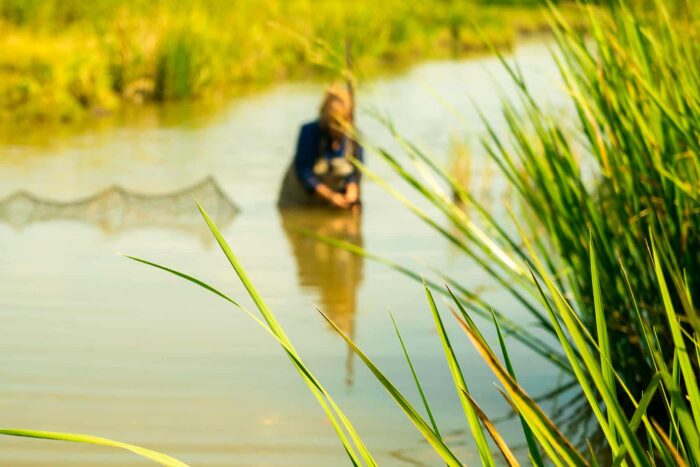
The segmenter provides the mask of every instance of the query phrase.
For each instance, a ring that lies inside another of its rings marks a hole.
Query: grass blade
[[[652,236],[652,248],[655,271],[667,316],[669,326],[679,362],[682,376],[688,393],[688,398],[693,416],[694,420],[696,426],[700,426],[700,387],[696,378],[695,370],[691,362],[682,333],[680,330],[679,319],[675,311],[661,266],[655,239]]]
[[[145,260],[133,257],[128,257],[139,262],[168,272],[191,282],[226,300],[248,314],[281,345],[328,417],[353,465],[361,465],[360,457],[367,466],[375,466],[376,463],[367,449],[349,420],[324,388],[303,363],[285,333],[252,284],[213,222],[198,203],[198,207],[214,236],[254,300],[265,320],[265,323],[248,310],[241,306],[237,302],[210,285],[194,277],[164,266]],[[353,443],[347,438],[345,429]]]
[[[437,436],[442,439],[441,435],[431,410],[419,379],[416,373],[412,362],[405,345],[397,324],[392,313],[388,312],[390,317],[409,367],[413,378],[422,401],[425,408],[434,431]]]
[[[629,424],[632,431],[636,432],[643,419],[646,419],[646,412],[652,400],[661,381],[661,377],[658,372],[652,379],[641,399],[631,419]],[[625,458],[626,454],[626,450],[624,445],[615,456],[611,466],[615,467],[621,465]]]
[[[141,263],[170,273],[193,283],[211,292],[227,301],[235,306],[240,307],[238,303],[226,295],[210,285],[194,277],[176,270],[169,268],[147,260],[128,255],[124,255],[125,257]]]
[[[483,465],[494,466],[494,462],[489,445],[485,437],[477,415],[472,405],[466,396],[469,392],[460,367],[449,339],[431,292],[426,284],[424,286],[425,291],[428,301],[442,344],[444,353],[464,411],[469,426],[474,437],[481,460]]]
[[[595,318],[597,334],[597,344],[600,355],[600,364],[604,382],[611,393],[615,394],[615,380],[612,367],[610,347],[606,322],[602,301],[602,297],[595,246],[591,235],[589,242],[590,259],[591,279],[593,293]],[[608,421],[610,428],[610,433],[616,440],[619,444],[620,441],[617,435],[612,414],[608,413]]]
[[[663,429],[659,425],[655,420],[652,420],[653,427],[658,435],[662,441],[667,450],[672,456],[674,465],[680,467],[686,467],[687,465],[683,458],[677,450]]]
[[[471,319],[465,320],[453,310],[454,315],[458,323],[479,353],[505,388],[508,394],[507,400],[513,403],[515,411],[524,417],[543,447],[550,455],[552,461],[558,463],[558,455],[562,458],[566,465],[585,466],[586,461],[566,437],[558,429],[537,404],[513,379],[497,358],[483,338]]]
[[[532,431],[523,417],[519,413],[519,417],[521,424],[528,447],[531,461],[535,466],[540,467],[544,465]],[[517,380],[514,369],[511,363],[508,351],[497,320],[495,314],[493,316],[493,320],[497,333],[506,368],[513,380],[517,382]]]
[[[197,202],[197,207],[228,260],[272,331],[287,347],[292,354],[296,356],[296,352],[291,342],[278,321],[266,304],[238,260],[212,220],[201,205]],[[373,467],[376,463],[349,420],[325,390],[321,390],[321,385],[316,380],[310,381],[306,378],[307,372],[300,371],[303,377],[307,380],[307,384],[321,404],[328,415],[335,428],[337,433],[353,462],[359,464],[359,460],[355,456],[355,450],[335,421],[335,414],[339,418],[342,425],[347,431],[364,462]],[[326,401],[331,405],[332,411],[325,405]]]
[[[0,428],[0,435],[4,435],[71,442],[104,446],[122,449],[126,450],[164,466],[173,467],[187,467],[187,464],[162,453],[134,445],[105,438],[95,436],[80,434],[21,429],[4,428]]]

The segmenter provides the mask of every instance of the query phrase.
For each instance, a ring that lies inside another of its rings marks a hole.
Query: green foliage
[[[680,18],[672,19],[662,2],[658,2],[649,10],[633,10],[624,4],[616,5],[611,19],[599,17],[588,10],[593,41],[587,42],[561,19],[558,28],[560,70],[578,115],[578,128],[573,131],[546,113],[531,97],[523,83],[524,112],[517,112],[509,105],[505,111],[515,143],[511,149],[493,133],[487,147],[513,185],[544,239],[536,247],[551,272],[566,271],[557,275],[557,286],[574,294],[576,311],[589,329],[595,329],[596,306],[606,306],[610,324],[608,352],[634,394],[638,395],[655,372],[652,360],[644,355],[639,324],[635,318],[635,303],[618,269],[624,266],[642,316],[656,331],[662,348],[671,348],[672,339],[646,244],[650,230],[663,240],[664,252],[686,276],[691,291],[700,288],[700,232],[698,142],[700,107],[698,64],[700,49],[695,41],[687,39],[698,34],[697,25]],[[597,251],[600,282],[607,285],[597,298],[590,281],[590,259],[592,247]],[[577,150],[577,138],[585,142],[582,150]],[[585,176],[592,161],[594,176]],[[520,79],[516,71],[511,69],[514,79]]]
[[[261,2],[256,0],[227,1],[223,0],[136,1],[114,0],[0,0],[0,116],[0,120],[31,123],[41,120],[75,120],[85,117],[91,111],[108,111],[123,101],[158,101],[212,97],[251,84],[267,83],[290,78],[330,77],[335,71],[321,63],[322,51],[342,48],[346,38],[351,38],[353,56],[359,68],[371,73],[402,65],[421,58],[457,55],[485,50],[486,46],[471,27],[477,23],[483,34],[499,46],[509,47],[517,31],[538,30],[547,26],[543,13],[532,6],[493,6],[466,1],[431,0],[426,2],[408,2],[389,0],[379,8],[368,0],[354,2],[297,0]]]
[[[590,37],[581,34],[553,10],[558,50],[555,54],[578,120],[573,123],[551,115],[532,96],[517,69],[500,58],[520,90],[519,101],[504,103],[509,135],[498,134],[489,124],[484,146],[511,186],[520,222],[528,227],[523,236],[532,239],[533,247],[558,286],[573,297],[572,307],[591,334],[602,336],[606,358],[612,361],[632,394],[638,398],[656,371],[653,360],[646,350],[637,313],[655,330],[662,349],[671,349],[674,345],[648,249],[649,231],[662,241],[662,252],[684,275],[689,291],[700,288],[700,166],[698,162],[700,122],[700,47],[692,38],[698,34],[698,23],[672,16],[661,1],[651,7],[635,10],[623,3],[615,6],[612,15],[602,15],[590,6],[581,10],[589,22]],[[528,272],[530,257],[506,223],[495,218],[458,179],[387,124],[409,157],[407,163],[379,148],[373,149],[403,179],[449,220],[455,229],[450,230],[364,166],[362,170],[484,269],[494,280],[531,312],[542,328],[555,335],[555,328],[537,306],[539,292]],[[488,306],[468,291],[461,290],[480,315],[488,316]],[[441,178],[458,199],[447,196],[431,179]],[[595,291],[590,280],[594,273],[606,287]],[[540,354],[546,353],[545,348],[528,337],[524,339]],[[605,309],[607,328],[602,328],[598,317]],[[609,383],[614,384],[609,369],[604,369]],[[593,249],[598,259],[594,266],[590,260]],[[698,371],[697,358],[690,364]],[[443,278],[453,285],[459,281]],[[424,179],[426,169],[433,174]]]

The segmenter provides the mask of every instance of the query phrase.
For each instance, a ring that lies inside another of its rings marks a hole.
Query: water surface
[[[91,433],[161,450],[194,465],[300,466],[343,465],[344,453],[324,415],[277,345],[250,319],[221,300],[174,277],[127,260],[117,253],[141,256],[190,273],[249,303],[242,288],[193,207],[192,192],[205,204],[307,362],[341,404],[382,465],[440,465],[417,431],[314,310],[314,304],[325,310],[415,402],[419,402],[386,311],[393,309],[442,430],[467,462],[476,458],[420,285],[386,268],[313,241],[295,231],[299,227],[350,240],[427,273],[432,266],[450,272],[469,286],[490,285],[481,272],[376,185],[365,184],[365,208],[360,216],[275,209],[277,186],[288,163],[299,126],[314,117],[322,90],[318,84],[287,84],[225,104],[218,112],[200,112],[196,106],[176,106],[132,112],[73,135],[21,135],[0,148],[0,199],[15,196],[0,209],[0,426]],[[357,93],[361,107],[386,112],[400,130],[446,163],[452,137],[467,141],[475,153],[473,183],[493,196],[493,209],[500,210],[497,193],[504,183],[489,175],[477,141],[483,130],[473,102],[501,129],[500,98],[514,89],[495,58],[428,62],[399,75],[364,84]],[[131,454],[103,448],[0,437],[0,465],[114,465],[148,465]],[[495,417],[508,413],[493,385],[494,378],[455,326],[450,326],[471,390],[486,412]],[[558,108],[562,101],[554,67],[544,43],[523,45],[514,53],[535,92]],[[514,361],[522,382],[536,394],[556,387],[560,380],[556,370],[514,343]],[[358,122],[368,139],[395,149],[388,131],[363,111]],[[486,297],[522,322],[528,318],[511,299],[490,288]],[[499,425],[511,440],[519,440],[518,424],[508,420]],[[369,154],[369,166],[396,182],[387,167]]]

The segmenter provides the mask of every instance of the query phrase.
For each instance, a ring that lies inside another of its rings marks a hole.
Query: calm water
[[[180,106],[133,112],[74,135],[18,135],[0,149],[0,199],[25,191],[0,211],[0,426],[91,433],[155,448],[200,466],[245,465],[344,465],[344,453],[324,415],[277,345],[245,315],[195,286],[123,258],[118,253],[138,255],[191,273],[246,301],[243,290],[199,218],[187,189],[212,176],[223,193],[206,184],[194,193],[206,205],[306,360],[352,419],[383,465],[441,465],[421,437],[363,366],[314,311],[316,303],[338,322],[413,400],[418,401],[387,314],[393,309],[442,429],[467,461],[476,459],[421,288],[384,267],[311,241],[295,233],[292,227],[302,227],[355,242],[427,273],[430,266],[445,269],[471,286],[489,285],[483,274],[378,187],[367,182],[364,192],[365,208],[361,216],[279,211],[274,207],[278,184],[290,157],[299,124],[314,117],[322,89],[317,84],[289,84],[231,102],[215,112]],[[512,86],[494,58],[466,61],[425,63],[401,75],[369,82],[358,91],[361,106],[387,112],[400,130],[446,162],[452,137],[468,141],[475,150],[474,184],[497,192],[502,183],[489,175],[477,142],[482,130],[472,100],[501,128],[500,97],[512,93]],[[114,450],[0,436],[0,465],[149,465],[136,456]],[[493,386],[494,378],[455,327],[450,326],[472,391],[487,413],[496,418],[508,412]],[[561,105],[560,87],[545,45],[535,44],[521,46],[515,54],[537,95]],[[524,384],[537,394],[556,387],[560,379],[554,369],[514,343],[514,361]],[[370,139],[393,148],[388,132],[364,112],[358,122]],[[487,297],[522,321],[528,318],[509,298],[487,288]],[[520,439],[517,424],[507,420],[499,425],[512,440]],[[369,154],[368,165],[395,180],[381,162]],[[434,95],[438,93],[463,114],[462,123]],[[235,216],[229,200],[241,210]],[[184,189],[180,196],[161,197]],[[81,204],[61,204],[83,198]]]

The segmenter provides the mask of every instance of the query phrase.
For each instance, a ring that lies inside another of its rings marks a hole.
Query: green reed
[[[554,55],[576,114],[573,122],[554,117],[535,100],[517,69],[500,56],[520,91],[519,101],[503,103],[508,132],[500,135],[490,124],[483,144],[514,192],[511,202],[534,247],[561,290],[567,290],[579,318],[593,334],[596,330],[594,291],[590,281],[590,244],[598,250],[600,279],[606,286],[601,295],[608,315],[611,354],[630,391],[638,397],[655,370],[653,359],[644,350],[635,304],[656,333],[663,348],[671,348],[673,343],[649,252],[648,240],[650,231],[662,240],[663,252],[686,276],[689,290],[698,290],[700,274],[700,166],[698,158],[700,123],[700,49],[693,39],[699,30],[692,17],[673,18],[662,1],[640,10],[622,2],[613,4],[612,15],[598,15],[590,6],[581,11],[588,16],[590,37],[577,32],[553,9],[557,49]],[[407,162],[377,147],[375,152],[454,226],[447,230],[440,220],[414,204],[366,167],[359,167],[468,256],[534,315],[542,328],[555,333],[537,301],[540,293],[528,271],[530,257],[507,223],[495,218],[452,174],[387,124],[409,157]],[[431,177],[441,178],[457,196],[456,201],[436,187]],[[630,296],[628,285],[619,271],[623,266],[637,298]],[[487,305],[471,299],[481,315],[488,315]],[[432,176],[422,179],[425,170],[412,170],[411,165],[427,168]]]
[[[656,331],[662,346],[672,347],[671,335],[648,252],[649,231],[663,239],[664,252],[686,275],[690,291],[700,287],[700,225],[698,145],[699,86],[698,63],[700,48],[690,39],[699,29],[688,19],[672,19],[662,1],[639,13],[623,3],[615,7],[609,22],[590,14],[592,43],[570,29],[561,18],[557,27],[560,69],[579,118],[575,134],[542,110],[523,86],[524,119],[511,107],[505,108],[510,129],[516,142],[510,150],[497,135],[486,146],[509,180],[530,212],[538,231],[543,233],[537,249],[551,271],[568,271],[557,277],[557,284],[574,294],[577,312],[588,328],[594,329],[595,293],[588,278],[589,236],[599,255],[601,281],[607,286],[601,294],[610,316],[611,352],[621,373],[635,394],[639,394],[654,371],[653,361],[643,353],[639,337],[644,332],[635,318],[635,306],[626,283],[617,272],[621,264],[628,272],[629,280],[645,319]],[[587,163],[594,163],[592,180],[586,178]],[[574,149],[583,141],[583,150]]]
[[[161,465],[169,467],[187,467],[187,464],[165,454],[138,446],[118,441],[91,435],[26,429],[22,428],[0,428],[0,435],[18,437],[78,443],[122,449],[128,451]]]

